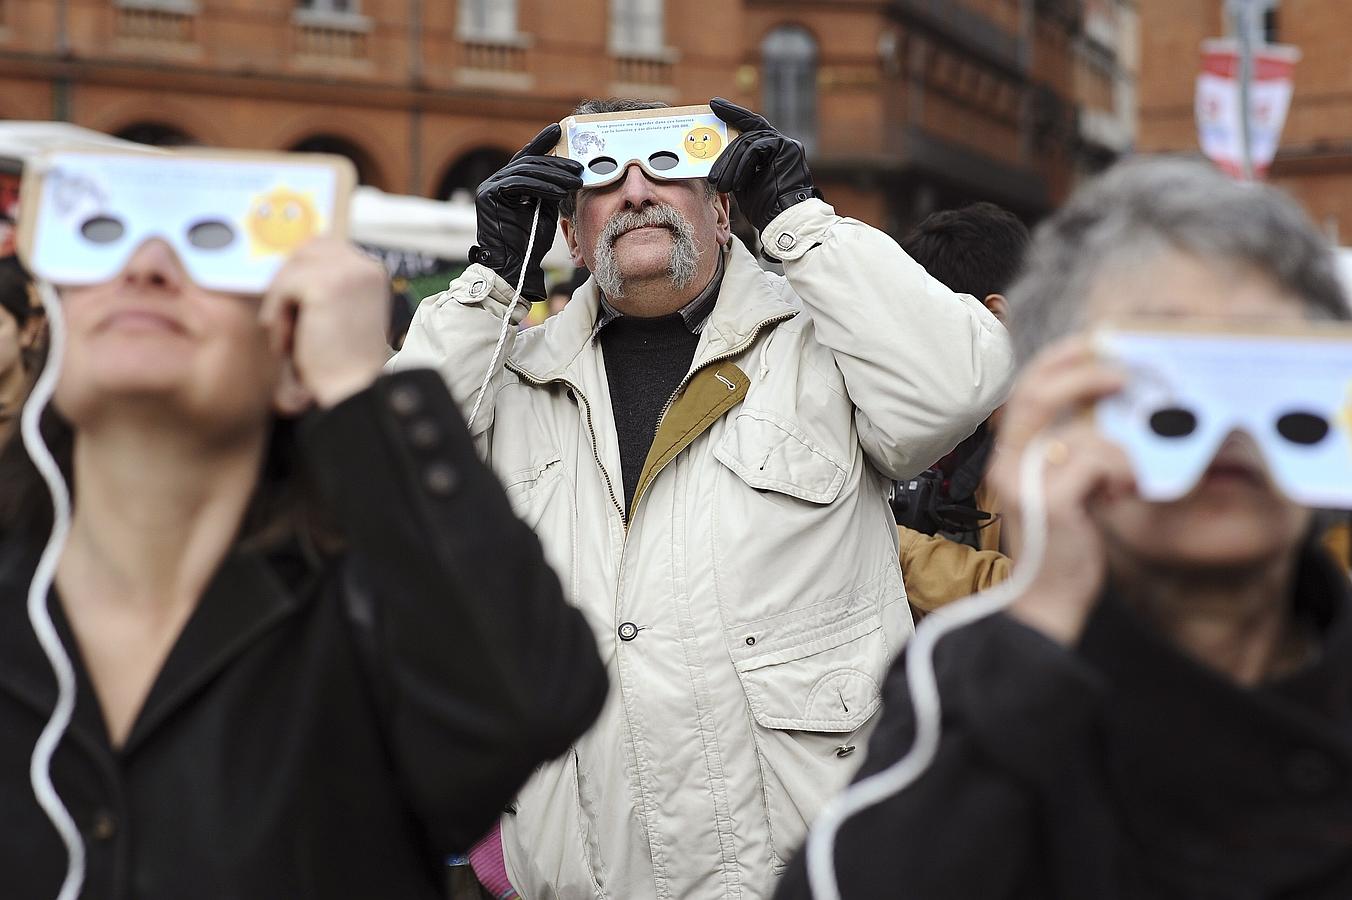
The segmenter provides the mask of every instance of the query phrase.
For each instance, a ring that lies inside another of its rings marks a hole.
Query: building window
[[[458,10],[458,30],[461,37],[473,39],[510,39],[517,35],[517,0],[460,0]]]
[[[365,150],[345,138],[329,134],[318,134],[303,139],[289,148],[290,152],[331,154],[345,157],[353,163],[360,184],[383,188],[383,183],[373,159]]]
[[[658,53],[664,49],[664,0],[611,0],[610,42],[613,50],[623,53]]]
[[[360,0],[297,0],[297,9],[324,13],[347,14],[355,15],[360,12],[359,7]]]
[[[767,118],[781,131],[801,141],[810,154],[816,151],[817,124],[817,43],[805,29],[795,26],[781,26],[770,32],[762,42],[762,107]]]
[[[511,159],[512,151],[491,147],[481,147],[467,153],[450,166],[442,179],[436,194],[439,199],[471,202],[480,184],[501,169]]]
[[[1264,11],[1262,25],[1265,43],[1272,44],[1279,43],[1279,25],[1278,12],[1275,6]]]

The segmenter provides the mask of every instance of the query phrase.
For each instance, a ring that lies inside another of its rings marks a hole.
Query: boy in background
[[[1001,550],[1000,502],[983,482],[1000,410],[996,410],[978,430],[930,469],[914,479],[898,484],[893,502],[900,535],[900,563],[907,592],[917,617],[947,603],[993,586],[1008,577],[1012,562]],[[1018,273],[1030,238],[1026,226],[1010,212],[987,201],[958,209],[941,211],[928,216],[902,242],[903,250],[951,290],[976,296],[1003,323],[1009,310],[1004,293]]]

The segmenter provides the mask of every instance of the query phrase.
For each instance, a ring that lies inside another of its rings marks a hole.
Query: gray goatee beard
[[[692,225],[677,209],[666,205],[654,205],[640,211],[620,213],[610,220],[595,242],[592,273],[600,290],[608,298],[620,298],[624,296],[624,277],[613,245],[626,232],[642,227],[657,226],[669,228],[672,235],[672,246],[668,268],[668,278],[673,288],[680,290],[687,288],[693,283],[697,273],[698,251]]]

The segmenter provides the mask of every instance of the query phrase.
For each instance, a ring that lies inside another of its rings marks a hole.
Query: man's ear
[[[281,374],[274,391],[273,404],[274,411],[283,418],[292,418],[300,415],[314,405],[314,397],[296,373],[293,362],[288,359],[283,362]]]
[[[575,267],[585,267],[586,263],[583,257],[577,229],[572,219],[564,217],[560,221],[560,225],[568,247],[569,253]]]
[[[1002,324],[1006,324],[1009,310],[1007,298],[1002,294],[998,293],[992,293],[985,297],[983,302],[986,307]]]
[[[726,246],[731,239],[731,195],[726,193],[716,193],[714,199],[716,210],[716,233],[719,246]]]

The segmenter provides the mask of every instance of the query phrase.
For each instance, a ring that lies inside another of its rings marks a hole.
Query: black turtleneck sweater
[[[641,473],[665,407],[691,366],[700,335],[690,329],[680,312],[649,319],[621,316],[607,323],[598,335],[603,353],[621,459],[626,512],[630,508]]]

